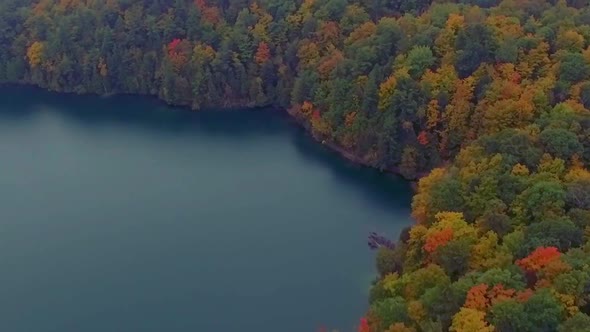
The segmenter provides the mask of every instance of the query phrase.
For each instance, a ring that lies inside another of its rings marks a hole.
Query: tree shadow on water
[[[106,97],[49,92],[39,88],[26,86],[2,86],[0,90],[0,119],[17,121],[27,119],[39,112],[46,111],[55,112],[68,120],[73,121],[78,125],[91,129],[115,125],[121,125],[141,131],[159,132],[161,134],[199,134],[221,136],[244,137],[262,135],[272,135],[282,131],[282,127],[286,126],[279,111],[268,109],[245,109],[192,111],[185,107],[177,107],[169,106],[154,97],[144,96],[121,95]]]
[[[292,135],[294,145],[301,156],[310,162],[321,164],[329,169],[336,179],[352,186],[358,191],[362,193],[366,200],[373,204],[377,204],[382,208],[398,212],[406,210],[409,216],[410,210],[411,200],[414,193],[410,182],[405,180],[399,176],[374,169],[354,163],[346,159],[310,137],[303,129],[299,129],[295,135]]]
[[[308,162],[318,164],[330,170],[338,181],[351,186],[365,198],[367,202],[385,210],[395,212],[406,211],[409,216],[411,199],[413,192],[409,182],[397,176],[354,164],[314,140],[301,128],[295,124],[285,112],[273,109],[246,109],[190,111],[186,108],[168,106],[154,97],[125,95],[109,97],[56,93],[29,86],[0,86],[0,121],[26,121],[40,112],[52,112],[89,130],[112,126],[125,126],[125,130],[132,130],[152,134],[175,136],[182,135],[236,139],[247,139],[253,137],[272,139],[285,135],[291,140],[297,152]]]

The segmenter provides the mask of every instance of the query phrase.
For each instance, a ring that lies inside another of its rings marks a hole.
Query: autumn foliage
[[[360,324],[358,328],[358,332],[370,332],[370,328],[367,319],[363,317],[363,318],[360,319]]]
[[[270,60],[271,56],[270,51],[268,44],[264,42],[259,43],[257,51],[255,55],[255,61],[259,64],[263,64]]]
[[[427,238],[423,248],[427,253],[433,253],[438,247],[443,246],[449,242],[453,237],[453,230],[448,228],[437,232],[431,235]]]
[[[560,258],[561,254],[556,247],[539,247],[533,251],[530,255],[522,259],[517,261],[516,264],[522,268],[529,271],[538,271],[543,268],[547,266],[552,262],[556,261]]]
[[[0,83],[30,83],[55,91],[106,94],[126,93],[158,96],[167,103],[199,109],[206,107],[271,107],[288,110],[316,139],[341,150],[362,164],[418,181],[411,211],[415,224],[401,233],[396,243],[377,256],[380,277],[371,284],[370,307],[362,328],[367,331],[572,331],[590,319],[590,193],[590,8],[584,0],[412,1],[294,0],[241,1],[209,0],[155,1],[0,0]]]
[[[474,309],[482,311],[486,310],[490,303],[490,299],[487,296],[488,285],[484,284],[480,284],[472,287],[467,293],[467,296],[465,302],[465,307],[467,308]]]

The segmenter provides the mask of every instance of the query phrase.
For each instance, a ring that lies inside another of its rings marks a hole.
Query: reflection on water
[[[319,325],[350,332],[366,308],[368,282],[373,274],[372,253],[366,248],[366,236],[371,230],[396,235],[409,222],[410,186],[398,178],[348,163],[307,136],[278,110],[252,110],[188,112],[166,106],[152,99],[127,96],[108,98],[54,94],[31,88],[5,87],[0,89],[0,224],[0,262],[4,267],[0,279],[0,310],[5,330],[15,331],[314,331]]]

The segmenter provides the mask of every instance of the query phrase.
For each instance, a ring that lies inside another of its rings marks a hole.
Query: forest
[[[32,84],[57,92],[154,95],[171,104],[188,106],[194,109],[241,106],[285,109],[318,139],[357,157],[363,164],[419,180],[412,206],[413,225],[402,232],[397,241],[375,239],[378,277],[371,286],[369,311],[360,321],[359,332],[373,332],[590,331],[590,34],[590,0],[194,0],[0,0],[0,82]]]

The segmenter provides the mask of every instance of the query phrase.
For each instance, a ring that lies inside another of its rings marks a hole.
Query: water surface
[[[165,106],[148,99],[136,97],[99,98],[52,94],[31,88],[2,87],[0,95],[0,330],[13,332],[210,331],[295,332],[316,331],[321,325],[350,332],[366,308],[369,283],[374,274],[372,254],[365,245],[368,232],[376,230],[397,236],[402,227],[409,224],[410,186],[397,178],[352,165],[310,139],[280,111],[254,110],[188,112]]]

